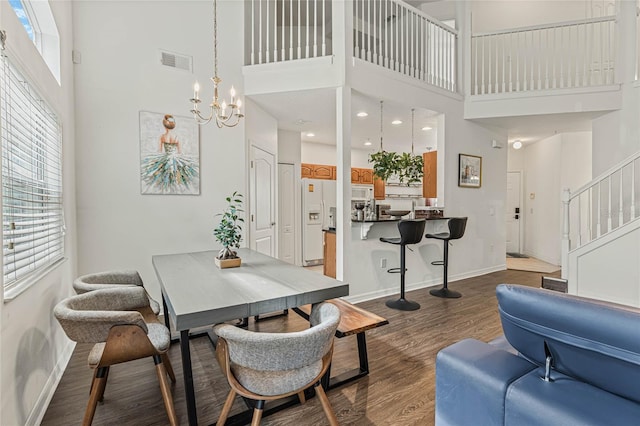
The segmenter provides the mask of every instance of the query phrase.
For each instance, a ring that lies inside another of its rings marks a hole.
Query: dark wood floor
[[[435,357],[439,350],[466,337],[489,341],[501,334],[494,289],[499,282],[539,286],[543,274],[508,270],[451,283],[450,287],[463,293],[463,298],[446,300],[430,296],[426,289],[406,293],[407,297],[420,303],[422,309],[411,312],[394,311],[386,307],[383,298],[365,302],[359,305],[388,319],[390,324],[367,332],[369,354],[370,376],[327,393],[341,425],[429,425],[434,423]],[[98,405],[93,425],[168,425],[152,360],[145,359],[112,367],[103,403]],[[80,424],[86,405],[92,373],[85,362],[91,345],[79,344],[75,351],[42,422],[44,426]],[[215,359],[214,351],[207,338],[192,339],[192,357],[199,421],[202,426],[216,421],[229,389]],[[302,406],[293,407],[263,419],[262,425],[328,425],[318,400],[314,398]],[[358,366],[355,336],[336,340],[333,367],[334,374]],[[188,425],[183,388],[179,346],[175,343],[170,350],[170,357],[179,381],[173,386],[175,407],[182,425]],[[291,312],[288,317],[273,319],[250,325],[252,329],[264,331],[289,331],[309,326],[295,314]],[[235,399],[232,414],[245,409],[240,399]]]

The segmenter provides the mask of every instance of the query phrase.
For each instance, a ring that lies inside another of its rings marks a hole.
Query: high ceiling
[[[336,135],[336,114],[335,91],[331,89],[318,89],[314,90],[269,94],[252,96],[253,100],[277,119],[279,129],[301,132],[303,141],[335,145]],[[353,92],[351,113],[352,119],[352,148],[375,151],[380,147],[380,99]],[[384,100],[382,131],[384,149],[389,151],[406,152],[411,151],[411,106]],[[424,109],[414,109],[414,152],[425,152],[428,146],[436,150],[437,112]],[[367,117],[356,116],[361,112],[367,112]],[[391,124],[395,120],[401,120],[402,124]],[[372,143],[368,146],[364,145],[367,140]],[[430,130],[421,130],[429,126]],[[308,136],[311,132],[315,136]]]
[[[336,113],[335,92],[332,88],[315,90],[255,95],[251,98],[277,119],[279,128],[301,133],[303,141],[335,145],[336,135]],[[601,113],[568,113],[561,114],[483,119],[477,122],[507,130],[509,142],[519,139],[525,144],[532,143],[559,133],[591,130],[591,120]],[[380,149],[380,99],[365,95],[357,92],[353,92],[351,113],[352,121],[352,148],[373,151]],[[386,151],[407,152],[411,151],[411,106],[385,100],[383,107],[384,112],[383,127],[383,146]],[[419,108],[415,112],[414,127],[414,152],[423,152],[429,149],[437,149],[437,112]],[[357,117],[358,112],[367,112],[367,117]],[[403,124],[393,125],[392,120],[401,120]],[[368,140],[372,143],[369,147],[363,144]],[[431,130],[421,130],[425,127],[431,127]]]

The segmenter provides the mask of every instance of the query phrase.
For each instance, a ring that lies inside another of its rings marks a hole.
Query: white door
[[[295,168],[293,164],[278,164],[278,237],[278,258],[286,262],[293,264],[295,263],[295,186]]]
[[[507,179],[506,214],[506,249],[507,253],[520,253],[520,224],[522,215],[521,198],[521,172],[507,172]]]
[[[250,179],[250,194],[251,198],[250,207],[250,247],[255,250],[267,255],[274,257],[276,256],[275,247],[275,224],[275,160],[274,155],[257,147],[252,145],[251,150]]]

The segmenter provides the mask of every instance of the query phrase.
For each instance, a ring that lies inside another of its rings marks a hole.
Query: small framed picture
[[[459,154],[459,177],[458,186],[462,187],[477,188],[481,188],[482,170],[482,158],[483,157],[465,154]]]

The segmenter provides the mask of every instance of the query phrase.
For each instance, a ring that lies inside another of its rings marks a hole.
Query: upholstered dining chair
[[[225,424],[236,394],[249,399],[256,401],[251,426],[256,426],[260,424],[265,401],[278,399],[298,394],[301,403],[305,402],[304,390],[314,385],[323,409],[331,425],[338,425],[338,421],[322,386],[320,380],[329,367],[333,351],[333,337],[340,320],[340,310],[332,303],[322,303],[313,307],[310,317],[311,328],[302,331],[286,333],[269,333],[248,331],[229,324],[216,325],[213,330],[219,337],[216,351],[218,360],[231,388],[217,423],[221,426]]]
[[[175,376],[167,354],[170,344],[170,334],[168,329],[158,321],[155,315],[143,315],[138,309],[147,308],[150,312],[149,299],[143,287],[119,287],[102,289],[70,297],[58,303],[53,310],[55,316],[70,339],[80,343],[95,343],[88,356],[89,367],[94,370],[89,399],[82,425],[87,426],[92,423],[97,404],[103,398],[110,366],[116,364],[147,357],[153,357],[164,403],[171,425],[177,425],[178,421],[174,408],[169,386],[166,375],[175,383]]]
[[[73,283],[73,287],[77,294],[81,294],[95,290],[123,286],[135,286],[144,287],[142,279],[140,275],[136,270],[120,270],[106,271],[88,274],[76,278]],[[149,296],[147,292],[147,297],[149,298],[150,306],[154,314],[158,315],[160,311],[160,304]]]

